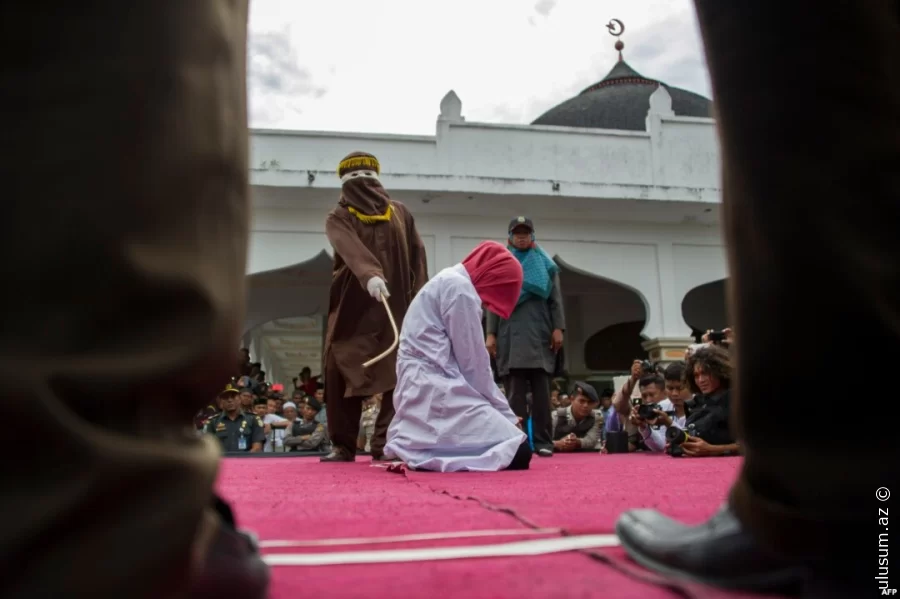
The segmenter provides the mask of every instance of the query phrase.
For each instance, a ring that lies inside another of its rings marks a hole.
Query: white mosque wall
[[[660,185],[679,187],[693,187],[698,185],[719,187],[720,168],[718,147],[714,120],[683,117],[673,117],[662,121],[662,127],[659,133],[660,141],[659,152],[662,172],[657,175]]]
[[[691,290],[704,284],[727,278],[727,259],[725,255],[724,247],[721,243],[714,245],[693,242],[689,239],[679,239],[672,242],[672,271],[675,294],[683,297]]]
[[[562,183],[641,185],[652,184],[652,151],[649,134],[640,132],[485,124],[481,123],[455,123],[440,135],[437,142],[441,153],[446,153],[449,174],[473,177],[551,181]]]
[[[380,135],[353,133],[257,130],[251,132],[251,183],[259,186],[335,189],[340,185],[334,171],[340,159],[352,151],[368,151],[380,159],[386,184],[393,190],[468,192],[474,195],[503,193],[521,195],[681,201],[719,202],[719,154],[713,119],[649,115],[647,131],[639,132],[536,126],[503,125],[439,119],[435,136]]]
[[[307,187],[309,183],[307,178],[308,172],[330,175],[316,182],[316,186],[337,187],[339,182],[334,176],[339,161],[348,154],[355,151],[366,151],[379,157],[386,171],[412,175],[426,175],[436,172],[436,147],[435,138],[431,136],[335,132],[271,130],[252,130],[250,137],[250,159],[251,173],[276,173],[284,184]]]

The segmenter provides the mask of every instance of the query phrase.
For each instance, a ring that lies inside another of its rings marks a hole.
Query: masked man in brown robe
[[[326,234],[334,250],[334,260],[325,348],[324,376],[328,427],[334,450],[321,461],[334,462],[354,462],[363,401],[374,394],[382,394],[382,402],[370,448],[374,459],[382,459],[387,430],[394,414],[392,393],[396,383],[396,355],[392,353],[366,369],[362,364],[385,351],[394,342],[394,333],[382,302],[386,300],[399,328],[414,295],[428,279],[425,250],[410,213],[404,205],[391,199],[379,180],[380,168],[378,160],[370,154],[358,152],[349,155],[339,163],[338,174],[342,181],[342,193],[338,204],[326,217]]]

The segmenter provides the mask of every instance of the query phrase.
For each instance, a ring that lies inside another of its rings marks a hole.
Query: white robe
[[[425,284],[413,300],[403,321],[397,360],[397,382],[393,398],[396,412],[387,434],[386,456],[399,458],[414,468],[445,472],[462,471],[499,471],[509,466],[519,447],[528,438],[516,425],[518,420],[493,378],[483,336],[481,301],[465,268],[460,264],[443,270]]]

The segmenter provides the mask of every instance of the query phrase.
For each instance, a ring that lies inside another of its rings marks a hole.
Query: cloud
[[[707,96],[711,93],[704,52],[693,12],[683,11],[672,15],[634,33],[626,43],[624,57],[634,68],[646,76],[659,79],[670,85],[683,88]]]
[[[292,44],[289,28],[280,31],[258,32],[251,32],[248,42],[248,82],[250,102],[250,120],[252,126],[265,127],[284,121],[286,116],[302,114],[304,102],[322,98],[327,92],[327,88],[316,84],[310,71],[300,66],[296,51]]]
[[[553,10],[557,4],[558,0],[538,0],[533,9],[540,15],[544,17],[548,17]]]

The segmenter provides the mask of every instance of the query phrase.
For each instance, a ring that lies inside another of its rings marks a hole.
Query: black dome
[[[603,80],[589,87],[576,96],[550,109],[534,121],[532,125],[541,125],[622,130],[645,131],[650,96],[661,84],[671,96],[673,112],[678,116],[712,118],[712,102],[703,96],[653,80],[644,78],[621,59]]]

